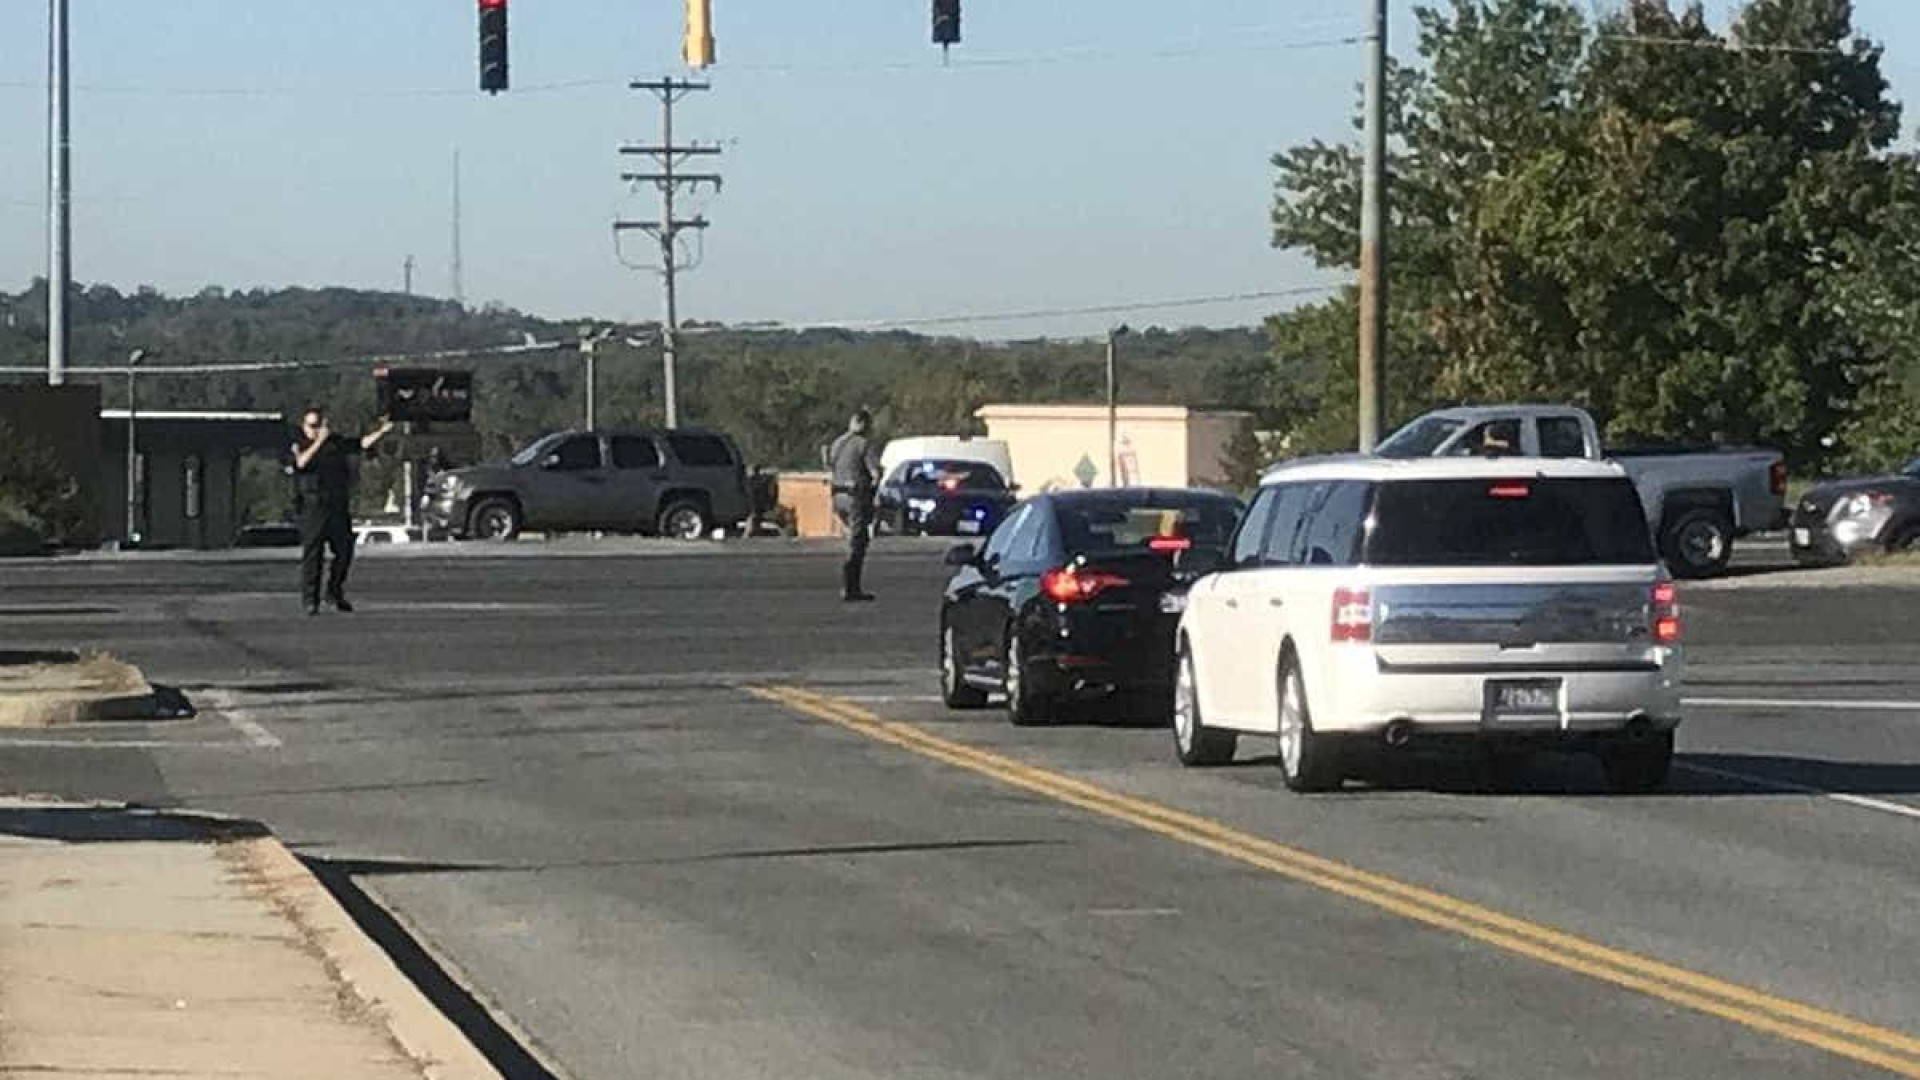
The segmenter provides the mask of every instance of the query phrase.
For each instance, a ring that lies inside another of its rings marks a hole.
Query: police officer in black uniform
[[[848,534],[848,556],[843,566],[842,599],[847,602],[863,602],[875,599],[861,587],[864,563],[873,530],[876,494],[878,485],[878,461],[870,438],[871,414],[864,408],[856,411],[850,419],[847,431],[837,438],[826,451],[834,509]]]
[[[363,436],[351,437],[332,433],[324,411],[316,407],[303,412],[300,434],[293,448],[300,537],[302,546],[301,575],[303,601],[308,615],[317,615],[320,607],[323,547],[331,547],[333,559],[327,579],[326,597],[339,612],[348,613],[354,609],[343,594],[355,544],[351,520],[352,470],[348,459],[372,449],[392,428],[391,420]]]

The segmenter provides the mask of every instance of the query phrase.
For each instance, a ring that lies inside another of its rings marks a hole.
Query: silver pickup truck
[[[1569,406],[1512,405],[1442,409],[1416,418],[1380,444],[1376,452],[1384,457],[1513,456],[1615,460],[1631,475],[1660,551],[1674,575],[1703,578],[1723,572],[1730,560],[1735,538],[1759,531],[1782,528],[1786,522],[1787,467],[1780,452],[1765,449],[1603,448],[1595,421],[1585,411]]]

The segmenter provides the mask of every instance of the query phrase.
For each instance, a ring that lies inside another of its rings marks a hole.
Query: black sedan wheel
[[[943,701],[947,707],[955,709],[977,709],[987,704],[987,694],[965,682],[964,670],[956,647],[954,630],[950,626],[943,628],[941,639],[941,680]]]
[[[1009,628],[1004,656],[1005,668],[1004,683],[1008,715],[1012,723],[1019,726],[1034,726],[1046,724],[1049,718],[1049,703],[1032,688],[1026,659],[1019,641],[1017,629]]]

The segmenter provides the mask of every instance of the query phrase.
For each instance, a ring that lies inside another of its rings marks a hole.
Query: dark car
[[[1867,551],[1909,551],[1920,547],[1920,459],[1915,459],[1894,475],[1848,479],[1819,485],[1803,494],[1793,508],[1791,546],[1796,560],[1810,564],[1842,564]]]
[[[984,536],[990,534],[1016,502],[1016,495],[996,468],[983,462],[939,459],[917,459],[903,462],[885,479],[877,494],[877,521],[883,530],[903,535]]]
[[[978,552],[968,543],[947,553],[956,572],[945,590],[940,619],[943,698],[951,708],[984,706],[989,692],[1002,692],[1014,724],[1045,723],[1058,704],[1075,698],[1117,697],[1157,708],[1169,701],[1173,683],[1176,627],[1189,576],[1178,568],[1184,553],[1222,559],[1243,507],[1236,499],[1219,493],[1182,489],[1098,489],[1044,494],[1019,505]]]
[[[430,478],[423,500],[428,526],[460,538],[511,540],[523,530],[632,532],[692,540],[705,536],[717,525],[735,530],[753,511],[746,470],[734,441],[720,433],[699,429],[605,431],[567,431],[543,437],[517,453],[509,462],[444,471]]]

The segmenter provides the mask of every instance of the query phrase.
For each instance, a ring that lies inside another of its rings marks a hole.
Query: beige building
[[[1024,494],[1083,487],[1126,486],[1226,486],[1225,454],[1229,443],[1250,414],[1236,411],[1199,411],[1177,406],[1123,406],[1117,410],[1112,455],[1108,451],[1109,416],[1105,406],[996,404],[981,407],[975,415],[984,422],[989,438],[1005,440],[1011,452],[1015,478]]]

